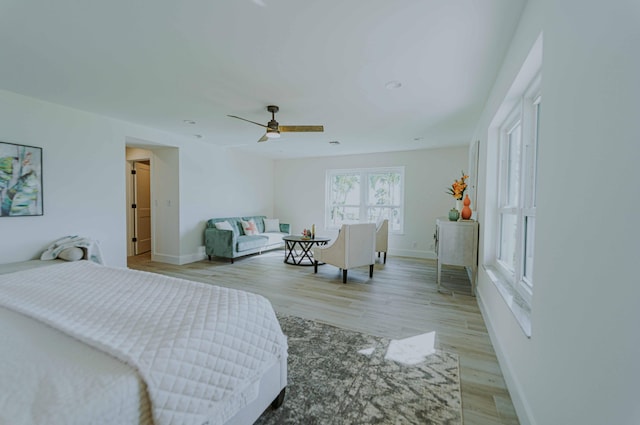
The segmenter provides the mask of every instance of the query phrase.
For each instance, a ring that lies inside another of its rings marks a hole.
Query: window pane
[[[334,206],[330,212],[330,224],[338,227],[345,224],[359,223],[359,214],[360,208],[357,206]]]
[[[375,222],[385,218],[389,219],[390,228],[395,232],[401,233],[403,229],[403,170],[400,166],[391,168],[340,170],[327,171],[327,203],[325,207],[325,225],[329,228],[337,229],[343,224],[366,222]]]
[[[331,175],[330,188],[330,196],[329,225],[338,227],[344,223],[351,223],[359,221],[360,189],[360,174],[349,174]]]
[[[401,192],[400,187],[400,175],[397,173],[373,173],[369,175],[369,188],[367,196],[367,201],[368,205],[399,205]]]
[[[332,177],[331,192],[331,200],[333,205],[343,205],[347,204],[358,205],[360,202],[360,176],[357,174],[346,174],[342,175],[335,175]]]
[[[524,232],[525,237],[524,248],[524,261],[523,274],[525,282],[531,287],[533,284],[533,277],[534,245],[535,223],[535,217],[530,216],[526,216],[524,224],[525,229]]]
[[[534,156],[532,162],[533,171],[532,196],[532,206],[536,207],[537,201],[537,171],[537,166],[538,146],[539,136],[540,114],[540,110],[541,104],[539,101],[534,105],[535,109],[534,125],[535,133],[534,137],[535,143]]]
[[[508,158],[507,181],[507,197],[506,202],[508,206],[517,206],[520,183],[521,144],[521,125],[519,124],[508,134]]]
[[[499,259],[508,270],[513,273],[515,270],[516,254],[517,216],[514,214],[505,213],[501,214],[500,227],[500,236]]]
[[[369,207],[367,210],[367,221],[376,223],[382,220],[387,219],[389,220],[389,229],[392,231],[401,231],[400,212],[400,208],[386,207]]]

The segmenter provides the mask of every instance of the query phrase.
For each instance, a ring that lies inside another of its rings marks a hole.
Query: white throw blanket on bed
[[[15,273],[0,275],[0,305],[36,318],[120,359],[136,368],[147,384],[156,425],[173,424],[221,424],[253,400],[257,394],[257,383],[263,372],[286,355],[287,344],[271,305],[264,297],[251,293],[137,271],[102,266],[86,261],[78,261]]]
[[[42,254],[40,258],[42,260],[51,260],[56,259],[63,250],[74,247],[82,248],[85,254],[83,258],[100,264],[104,264],[100,247],[98,241],[89,238],[78,236],[66,236],[53,242]]]

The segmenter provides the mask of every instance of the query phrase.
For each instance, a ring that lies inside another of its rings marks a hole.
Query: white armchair
[[[378,258],[380,257],[380,253],[383,252],[384,254],[384,259],[383,263],[386,264],[387,253],[388,247],[388,219],[385,219],[378,223],[376,230],[376,246],[375,250],[378,254]]]
[[[313,247],[314,267],[314,273],[317,273],[319,263],[324,263],[336,266],[343,270],[343,283],[346,283],[348,269],[362,266],[369,265],[369,277],[372,278],[375,259],[375,255],[376,227],[374,223],[359,224],[343,225],[337,238],[331,245]]]

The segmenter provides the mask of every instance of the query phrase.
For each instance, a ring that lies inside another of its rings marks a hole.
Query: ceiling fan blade
[[[279,127],[279,131],[282,132],[323,132],[325,128],[321,125],[317,126],[304,125],[298,126],[288,126],[280,125]]]
[[[233,115],[228,115],[226,116],[238,119],[255,124],[262,127],[267,128],[269,127],[265,125],[260,123],[256,122],[240,117]]]
[[[268,140],[268,138],[266,134],[266,133],[257,141],[260,142],[264,142]]]

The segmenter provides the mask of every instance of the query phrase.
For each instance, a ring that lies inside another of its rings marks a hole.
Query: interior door
[[[142,162],[133,162],[133,169],[134,195],[134,250],[136,255],[151,251],[151,206],[150,183],[150,165],[148,161]]]

